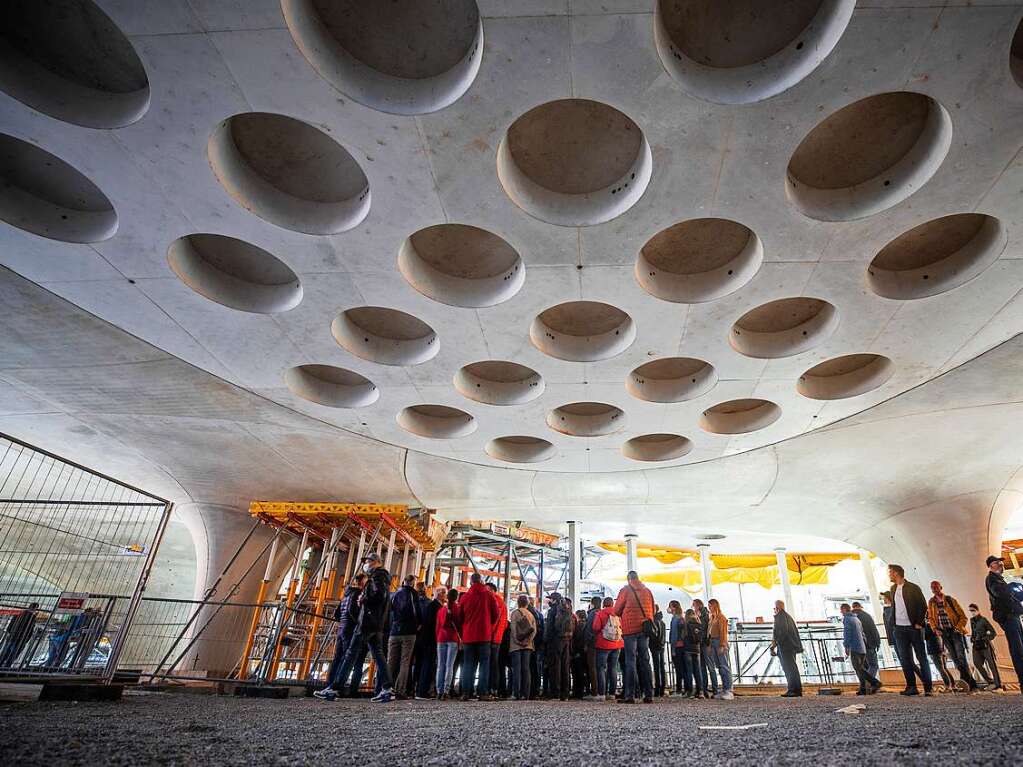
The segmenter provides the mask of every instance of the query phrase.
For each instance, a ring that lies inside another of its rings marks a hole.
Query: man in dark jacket
[[[439,586],[434,589],[433,599],[427,602],[423,608],[422,623],[417,641],[417,655],[418,682],[415,699],[424,700],[430,697],[431,684],[435,681],[437,653],[436,625],[438,612],[446,601],[446,590],[443,586]]]
[[[718,681],[716,667],[716,662],[711,653],[710,638],[710,617],[709,610],[700,599],[693,599],[692,606],[700,623],[703,640],[703,646],[700,653],[700,674],[705,698],[710,698],[718,694]]]
[[[338,696],[345,696],[344,685],[350,674],[354,672],[361,677],[361,668],[355,669],[357,659],[364,658],[367,648],[372,655],[377,671],[377,678],[381,688],[380,693],[372,699],[376,702],[391,702],[394,698],[392,684],[382,646],[382,634],[387,616],[390,597],[390,574],[382,565],[379,555],[373,552],[364,557],[362,568],[367,577],[360,598],[360,611],[357,626],[338,673]]]
[[[1001,689],[1001,684],[993,642],[997,635],[988,619],[981,614],[977,604],[971,602],[969,606],[972,653],[974,665],[983,678],[990,689]]]
[[[781,697],[802,697],[801,679],[796,656],[804,651],[795,621],[785,610],[785,603],[779,599],[775,603],[775,615],[771,648],[777,654],[787,682],[787,691]]]
[[[905,579],[905,569],[896,564],[889,565],[889,576],[893,585],[891,592],[894,611],[894,632],[897,650],[907,686],[900,694],[910,696],[919,694],[916,684],[916,676],[918,673],[924,685],[924,695],[929,696],[933,695],[931,674],[924,642],[923,629],[927,621],[927,603],[919,586]],[[914,653],[919,667],[914,666]]]
[[[340,684],[339,671],[345,654],[355,632],[360,611],[359,600],[366,575],[360,572],[346,589],[343,597],[336,607],[333,617],[337,624],[337,633],[334,658],[327,675],[327,686],[322,690],[314,692],[314,697],[330,700],[337,696]]]
[[[865,610],[860,602],[854,601],[852,605],[852,612],[860,621],[864,636],[866,648],[867,673],[874,678],[878,677],[879,669],[878,653],[881,645],[881,639],[873,616]]]
[[[31,637],[35,624],[38,602],[31,602],[27,608],[18,612],[9,622],[6,629],[6,637],[0,650],[0,667],[8,667],[13,666]]]
[[[551,606],[545,621],[545,649],[547,668],[550,679],[549,695],[551,699],[558,698],[563,701],[568,699],[570,688],[570,659],[571,645],[576,626],[576,617],[558,592],[553,592],[549,597]]]
[[[391,599],[390,616],[390,631],[387,654],[389,675],[395,683],[397,696],[400,700],[405,697],[415,642],[422,620],[419,596],[415,589],[416,575],[407,575],[401,586]]]
[[[985,586],[989,595],[992,617],[1002,627],[1016,674],[1023,693],[1023,626],[1021,626],[1021,615],[1023,615],[1023,603],[1013,595],[1003,577],[1004,563],[1000,557],[989,556],[986,561],[989,571],[986,577]]]
[[[529,597],[528,608],[536,624],[536,632],[534,636],[534,650],[531,661],[531,674],[529,699],[533,700],[539,698],[546,679],[542,679],[542,672],[546,670],[545,661],[545,648],[544,644],[545,626],[543,614],[535,607],[535,598]]]

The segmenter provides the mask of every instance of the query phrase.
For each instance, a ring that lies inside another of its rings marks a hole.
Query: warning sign
[[[56,606],[54,610],[54,614],[65,614],[76,615],[84,611],[86,601],[90,594],[86,592],[62,592],[59,597]]]

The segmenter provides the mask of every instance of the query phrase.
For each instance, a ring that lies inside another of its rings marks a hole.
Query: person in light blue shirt
[[[849,604],[843,603],[840,608],[843,618],[843,640],[846,656],[850,658],[854,670],[859,680],[859,689],[856,694],[861,695],[875,694],[880,688],[882,683],[867,669],[867,647],[862,625]]]

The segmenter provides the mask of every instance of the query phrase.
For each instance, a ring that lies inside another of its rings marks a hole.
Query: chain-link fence
[[[93,676],[111,680],[124,647],[172,507],[167,501],[7,436],[0,434],[0,676]]]

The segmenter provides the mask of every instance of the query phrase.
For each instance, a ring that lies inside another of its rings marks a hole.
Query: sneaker
[[[338,695],[336,691],[329,687],[313,692],[313,697],[324,700],[332,701],[336,699]]]
[[[919,691],[915,688],[907,688],[900,692],[900,695],[907,696],[915,696],[919,695]]]
[[[372,698],[372,702],[383,703],[387,703],[391,702],[396,698],[391,689],[386,689],[381,691],[378,695]]]
[[[721,700],[734,700],[734,695],[732,691],[728,690],[721,693]]]
[[[881,682],[876,682],[878,683],[872,685],[868,692],[871,695],[876,694],[880,691],[883,686]]]
[[[429,696],[425,696],[415,695],[414,699],[419,701],[423,701],[432,700]]]

